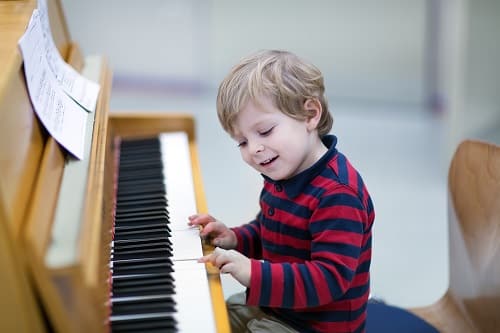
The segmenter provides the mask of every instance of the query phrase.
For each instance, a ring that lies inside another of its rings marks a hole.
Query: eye
[[[274,126],[269,129],[258,133],[262,136],[266,136],[270,134],[274,128]]]
[[[245,141],[240,141],[239,143],[238,141],[237,147],[239,147],[240,148],[245,146],[247,142]]]

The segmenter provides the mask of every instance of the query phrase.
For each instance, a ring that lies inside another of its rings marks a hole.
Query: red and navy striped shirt
[[[329,151],[310,168],[287,180],[274,181],[264,175],[264,184],[260,197],[260,211],[254,221],[234,229],[238,240],[237,250],[251,258],[251,279],[247,294],[247,305],[259,306],[265,311],[279,318],[300,332],[365,332],[366,306],[369,294],[369,271],[371,259],[372,229],[375,214],[371,198],[360,175],[343,154],[336,150],[337,137],[329,134],[322,139]]]

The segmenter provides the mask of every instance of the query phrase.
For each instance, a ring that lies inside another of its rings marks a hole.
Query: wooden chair
[[[450,166],[448,179],[449,199],[449,235],[450,275],[449,288],[442,298],[429,306],[409,310],[444,333],[467,333],[500,332],[500,146],[478,141],[467,140],[461,143],[454,155]]]

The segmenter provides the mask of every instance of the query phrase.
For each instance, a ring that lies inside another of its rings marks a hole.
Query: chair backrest
[[[500,330],[500,146],[478,141],[466,140],[459,145],[451,163],[449,173],[449,201],[450,283],[449,290],[463,313],[467,315],[477,332],[494,332]]]

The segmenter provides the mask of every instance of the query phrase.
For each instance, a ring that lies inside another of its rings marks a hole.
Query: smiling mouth
[[[269,164],[276,160],[278,157],[279,156],[275,156],[275,157],[268,159],[260,163],[261,166],[264,166]]]

